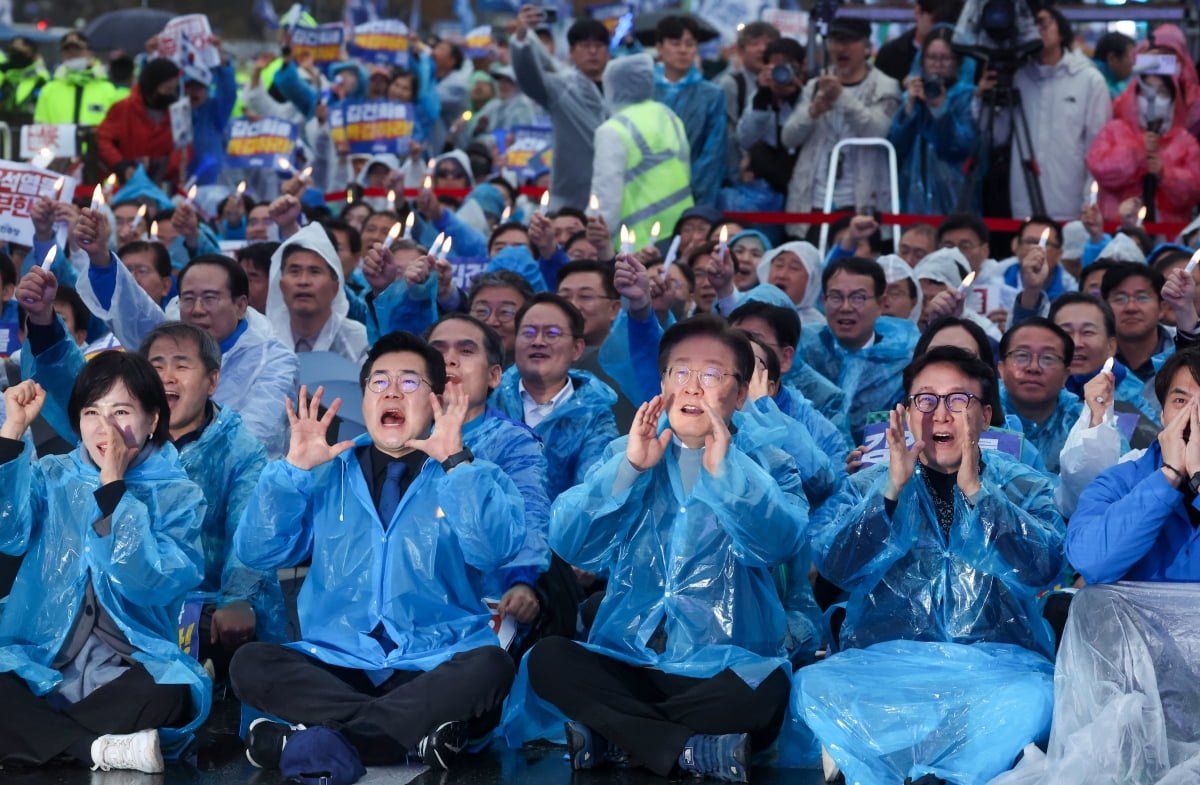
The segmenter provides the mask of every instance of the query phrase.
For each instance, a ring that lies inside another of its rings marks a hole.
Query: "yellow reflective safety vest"
[[[661,221],[661,229],[669,234],[684,211],[693,205],[686,131],[680,119],[664,105],[652,99],[622,108],[604,123],[615,129],[625,146],[626,158],[620,223],[635,231],[638,244],[648,241],[652,225]]]

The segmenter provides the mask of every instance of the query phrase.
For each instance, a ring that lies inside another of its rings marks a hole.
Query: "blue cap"
[[[288,739],[280,759],[280,772],[286,779],[298,781],[307,785],[352,785],[367,773],[357,751],[339,732],[320,726],[294,732]]]

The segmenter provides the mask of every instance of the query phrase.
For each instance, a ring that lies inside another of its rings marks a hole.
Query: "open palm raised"
[[[290,399],[284,399],[291,432],[289,448],[286,458],[287,462],[303,470],[310,470],[334,459],[354,446],[354,441],[343,441],[331,446],[327,441],[327,432],[341,405],[341,398],[335,399],[322,417],[318,417],[323,387],[318,387],[312,399],[308,400],[307,386],[301,385],[297,402],[294,407]]]

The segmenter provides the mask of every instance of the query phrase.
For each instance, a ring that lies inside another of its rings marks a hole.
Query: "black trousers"
[[[138,664],[83,699],[60,710],[53,709],[44,697],[35,696],[22,679],[11,673],[0,674],[0,757],[1,765],[42,765],[64,755],[92,765],[90,745],[98,736],[109,734],[128,734],[143,730],[185,725],[191,708],[190,690],[186,685],[156,684],[143,666]]]
[[[750,733],[753,749],[764,749],[775,740],[786,714],[791,684],[786,671],[779,668],[754,689],[729,669],[704,679],[671,675],[655,669],[630,665],[594,652],[566,638],[547,638],[530,650],[528,666],[530,681],[537,694],[557,707],[566,716],[585,725],[623,749],[633,761],[665,777],[671,773],[689,737],[698,734]]]
[[[509,655],[498,647],[483,647],[458,654],[429,672],[399,671],[381,685],[375,687],[364,671],[329,665],[293,649],[275,644],[257,642],[244,645],[235,653],[230,668],[230,681],[241,702],[294,724],[319,725],[338,730],[356,747],[365,765],[383,765],[401,762],[429,732],[448,721],[469,721],[473,738],[498,725],[502,703],[510,690],[516,671]]]

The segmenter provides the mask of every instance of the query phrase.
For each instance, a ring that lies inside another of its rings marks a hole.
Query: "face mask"
[[[172,95],[165,95],[156,93],[146,100],[147,105],[151,108],[159,110],[167,110],[178,98]]]
[[[69,71],[82,71],[88,68],[90,62],[88,58],[84,57],[78,57],[65,60],[62,63],[63,67]]]
[[[33,63],[33,58],[22,52],[14,52],[10,54],[8,62],[9,66],[13,69],[20,70],[25,68]]]
[[[1156,92],[1152,94],[1140,92],[1137,97],[1139,113],[1144,125],[1149,128],[1157,125],[1160,131],[1170,125],[1173,115],[1173,101],[1170,97],[1161,95]]]

